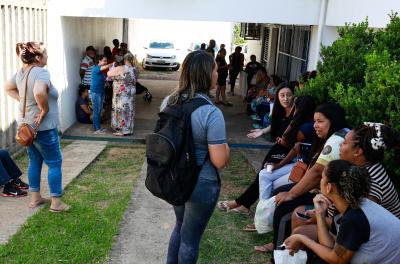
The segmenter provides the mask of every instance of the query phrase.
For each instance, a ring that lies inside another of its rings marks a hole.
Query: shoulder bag
[[[26,123],[22,123],[19,127],[16,134],[15,138],[17,142],[21,145],[26,147],[31,145],[36,137],[37,131],[31,124]],[[26,101],[28,86],[28,79],[30,72],[31,71],[33,67],[31,67],[28,71],[25,82],[25,90],[23,108],[22,118],[24,119],[25,118],[26,106]]]
[[[291,172],[289,178],[289,180],[295,183],[298,183],[302,178],[305,174],[307,170],[308,166],[308,164],[307,164],[300,159],[299,160],[300,153],[299,148],[300,150],[300,146],[299,143],[296,147],[297,159],[298,159]]]

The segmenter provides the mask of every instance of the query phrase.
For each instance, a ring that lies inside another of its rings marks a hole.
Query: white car
[[[177,59],[177,50],[172,42],[166,41],[151,41],[148,47],[145,47],[146,53],[145,57],[143,60],[142,65],[144,69],[155,68],[169,68],[173,70],[179,70],[180,65]]]

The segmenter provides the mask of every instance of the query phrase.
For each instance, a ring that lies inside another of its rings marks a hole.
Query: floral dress
[[[137,71],[136,67],[130,66],[125,65],[123,74],[113,77],[113,90],[112,107],[111,122],[111,126],[115,131],[126,135],[133,133],[134,126],[135,106],[136,85]]]

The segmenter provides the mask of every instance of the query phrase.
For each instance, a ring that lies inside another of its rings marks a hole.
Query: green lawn
[[[215,264],[219,263],[240,264],[248,263],[253,264],[265,263],[271,255],[254,253],[253,249],[255,245],[261,245],[272,241],[272,232],[265,235],[260,235],[256,233],[248,233],[241,231],[245,225],[253,222],[253,215],[249,217],[232,213],[222,212],[216,209],[210,221],[201,243],[200,251],[199,264]],[[255,177],[255,173],[252,167],[241,153],[237,151],[232,151],[230,165],[223,171],[222,178],[222,187],[220,200],[233,199],[237,197],[252,181]],[[253,212],[256,209],[252,208]]]
[[[82,174],[67,186],[63,200],[72,206],[71,211],[61,214],[53,214],[48,211],[48,206],[39,211],[26,222],[7,244],[0,247],[0,263],[107,263],[114,236],[118,231],[118,226],[130,201],[133,187],[143,163],[145,150],[142,146],[136,147],[130,147],[114,145],[107,147],[94,163],[89,166]],[[22,155],[16,159],[21,168],[26,168],[26,156]]]

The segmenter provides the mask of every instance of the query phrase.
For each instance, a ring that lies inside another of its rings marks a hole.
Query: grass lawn
[[[265,235],[260,235],[256,233],[248,233],[241,230],[245,225],[253,222],[254,216],[249,217],[232,213],[222,212],[216,209],[209,223],[201,242],[200,251],[199,264],[215,264],[219,263],[240,264],[248,263],[253,264],[265,263],[272,255],[254,253],[253,249],[255,245],[261,245],[272,241],[272,232]],[[234,199],[245,190],[253,180],[255,176],[255,172],[244,156],[238,151],[231,151],[231,158],[230,165],[223,171],[222,178],[222,188],[220,196],[220,200]],[[253,212],[256,208],[252,208]]]
[[[95,162],[90,165],[81,175],[70,183],[65,190],[64,201],[72,206],[72,210],[64,214],[54,214],[49,212],[47,206],[32,216],[10,240],[7,244],[0,247],[0,263],[107,263],[114,236],[118,231],[118,226],[130,201],[133,187],[143,163],[145,150],[142,146],[132,146],[108,145]],[[17,161],[22,168],[26,168],[26,155],[18,157]]]

